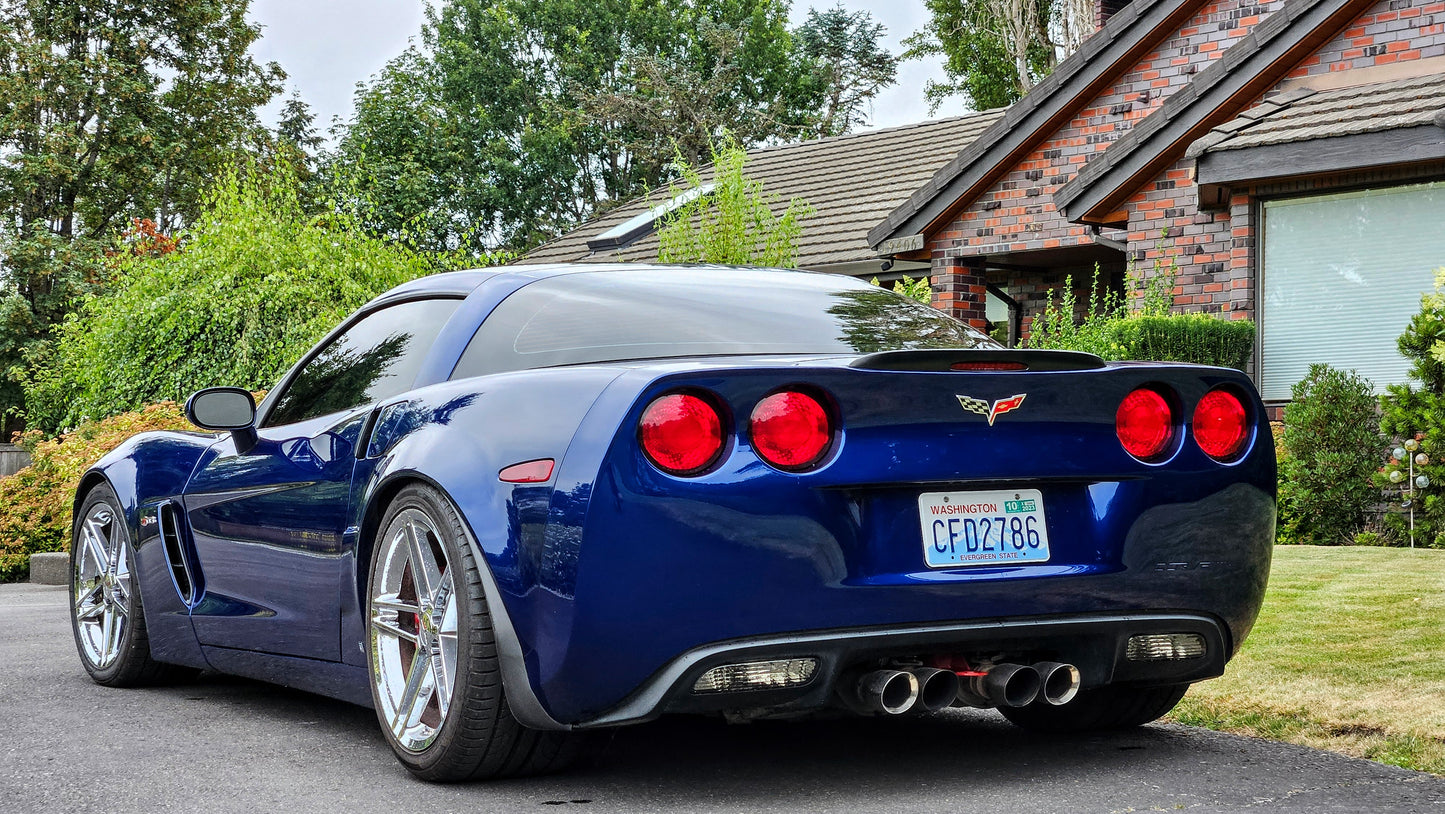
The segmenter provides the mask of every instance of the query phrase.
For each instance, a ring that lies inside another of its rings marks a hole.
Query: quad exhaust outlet
[[[1032,665],[1032,669],[1039,675],[1040,680],[1039,701],[1052,706],[1058,706],[1066,704],[1078,694],[1081,679],[1079,670],[1074,665],[1054,662],[1041,662]]]
[[[1071,664],[1056,662],[1039,662],[1032,665],[1001,663],[979,672],[967,671],[960,675],[953,670],[930,667],[873,670],[856,678],[844,699],[858,711],[899,715],[912,710],[934,712],[954,705],[984,708],[1026,706],[1035,702],[1058,707],[1072,701],[1079,692],[1081,679],[1079,669]]]
[[[919,699],[920,691],[920,682],[912,672],[884,669],[866,673],[858,681],[855,688],[857,700],[866,711],[898,715],[909,711]]]
[[[1071,664],[1052,662],[1040,662],[1030,666],[1006,663],[995,665],[979,675],[967,675],[960,678],[957,700],[958,705],[984,708],[995,707],[1023,707],[1035,702],[1055,706],[1066,704],[1078,694],[1081,679],[1078,668]]]

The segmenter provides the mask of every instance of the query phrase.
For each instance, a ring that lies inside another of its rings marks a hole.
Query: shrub
[[[1255,336],[1254,324],[1250,321],[1219,319],[1206,314],[1190,313],[1164,316],[1137,315],[1114,321],[1111,326],[1114,343],[1122,349],[1122,358],[1161,361],[1174,361],[1234,368],[1244,370],[1248,363]]]
[[[1082,319],[1076,319],[1078,304],[1071,277],[1067,277],[1057,306],[1050,291],[1044,311],[1034,319],[1029,347],[1090,352],[1107,360],[1136,360],[1171,361],[1245,369],[1252,351],[1255,332],[1253,323],[1246,320],[1224,320],[1205,314],[1168,314],[1167,299],[1154,278],[1142,284],[1130,279],[1140,309],[1131,313],[1117,294],[1102,287],[1097,266]]]
[[[38,431],[28,432],[19,440],[33,455],[33,463],[13,475],[0,479],[0,583],[28,578],[30,554],[39,552],[68,550],[73,496],[81,476],[93,463],[134,434],[149,430],[190,428],[175,402],[165,402],[96,422],[84,424],[68,435],[48,440]]]
[[[1286,452],[1280,469],[1279,504],[1280,538],[1293,542],[1332,545],[1349,544],[1363,528],[1368,507],[1380,500],[1380,491],[1370,482],[1384,441],[1379,429],[1372,383],[1353,371],[1338,370],[1324,364],[1314,364],[1292,390],[1292,401],[1285,409],[1281,442]]]
[[[1415,544],[1445,549],[1445,501],[1439,493],[1445,484],[1445,424],[1445,268],[1436,271],[1435,290],[1422,295],[1420,309],[1397,341],[1402,355],[1411,360],[1410,383],[1388,386],[1381,398],[1381,429],[1398,442],[1412,438],[1419,442],[1419,451],[1426,454],[1429,463],[1415,466],[1414,471],[1429,478],[1431,484],[1415,497]],[[1391,482],[1388,475],[1394,471],[1409,472],[1408,465],[1387,457],[1385,464],[1374,475],[1375,484],[1399,501],[1405,496],[1399,485]],[[1403,512],[1392,512],[1386,516],[1386,525],[1400,542],[1409,543],[1408,516]]]
[[[692,194],[686,203],[664,216],[659,226],[659,261],[665,263],[710,263],[790,267],[796,263],[797,245],[804,219],[814,214],[813,208],[801,199],[792,199],[784,207],[777,197],[764,194],[762,183],[745,175],[746,152],[728,139],[713,147],[713,189],[707,194]],[[686,163],[678,152],[676,163],[682,175],[683,185],[674,184],[668,192],[674,199],[705,186],[700,172]]]
[[[448,259],[417,253],[367,237],[343,218],[307,219],[298,203],[295,181],[284,168],[264,177],[233,171],[220,178],[197,225],[179,238],[179,251],[117,254],[117,279],[111,292],[91,297],[63,324],[53,345],[32,356],[32,371],[24,385],[30,426],[52,431],[164,400],[179,400],[200,387],[225,384],[256,389],[268,387],[311,345],[349,313],[383,290],[443,266]]]

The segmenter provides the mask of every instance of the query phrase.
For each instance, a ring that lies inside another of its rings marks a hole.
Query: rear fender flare
[[[365,585],[371,566],[372,542],[379,531],[380,520],[393,496],[408,484],[419,483],[429,485],[440,493],[462,520],[462,527],[479,565],[479,571],[497,648],[503,686],[509,707],[520,724],[533,729],[564,731],[573,728],[554,719],[536,695],[531,682],[519,637],[492,570],[492,563],[477,538],[467,514],[463,512],[448,490],[434,479],[410,467],[387,472],[368,488],[357,552],[358,605],[365,615]]]

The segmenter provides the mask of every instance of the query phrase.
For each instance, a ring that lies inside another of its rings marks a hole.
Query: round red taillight
[[[786,391],[770,395],[758,403],[751,415],[749,431],[753,446],[761,458],[773,466],[787,470],[807,469],[817,463],[827,454],[832,442],[833,430],[828,412],[818,400],[806,394],[794,391]]]
[[[698,396],[682,393],[673,393],[656,398],[644,411],[639,424],[639,437],[643,451],[655,466],[673,475],[691,475],[700,473],[714,463],[723,449],[724,437],[721,415],[709,402]]]
[[[1238,397],[1226,390],[1217,389],[1206,393],[1195,408],[1192,424],[1193,435],[1200,448],[1209,456],[1218,460],[1226,460],[1237,454],[1243,446],[1248,436],[1247,414],[1244,406]]]
[[[1116,433],[1125,450],[1134,457],[1146,461],[1156,459],[1169,448],[1174,434],[1173,414],[1167,401],[1158,391],[1140,387],[1127,395],[1116,412]]]

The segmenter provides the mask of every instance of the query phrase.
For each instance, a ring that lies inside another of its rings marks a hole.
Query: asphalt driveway
[[[432,786],[412,780],[387,751],[370,710],[258,683],[207,674],[194,683],[146,690],[111,690],[91,684],[80,666],[70,636],[63,588],[0,584],[0,798],[0,813],[85,812],[384,812],[388,814],[459,811],[686,812],[812,811],[827,812],[1131,812],[1136,811],[1445,812],[1445,779],[1302,748],[1169,725],[1106,736],[1043,738],[1016,731],[995,714],[953,711],[932,717],[735,726],[685,718],[618,730],[599,738],[585,764],[565,776],[462,786]]]

